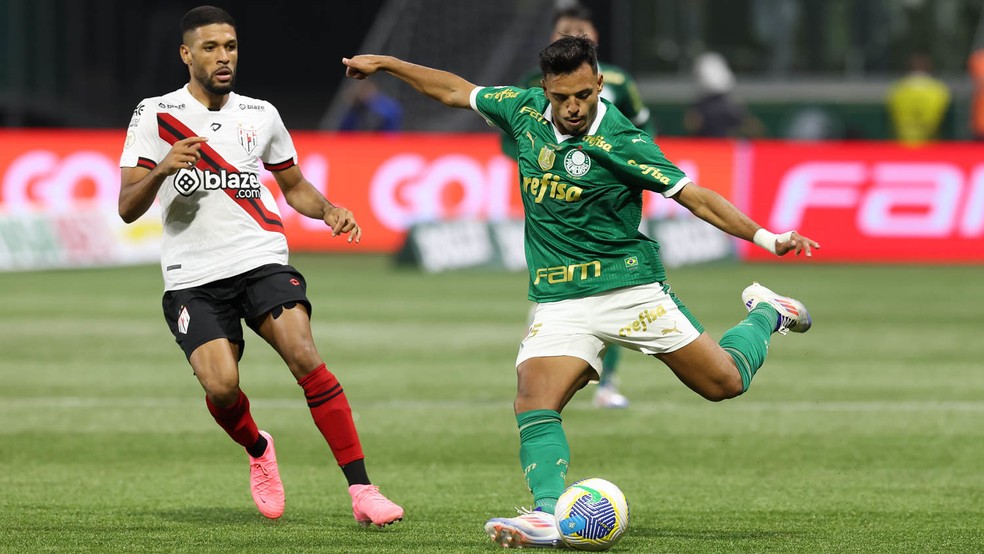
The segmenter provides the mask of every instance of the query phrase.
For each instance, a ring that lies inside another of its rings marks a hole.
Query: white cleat
[[[561,537],[557,528],[555,515],[537,510],[520,509],[520,516],[509,518],[493,518],[486,523],[485,530],[492,540],[504,548],[556,548],[562,545]]]
[[[778,324],[777,332],[784,335],[789,331],[803,333],[810,329],[812,322],[811,316],[803,303],[795,299],[777,294],[768,288],[761,285],[757,282],[754,283],[743,290],[742,298],[746,308],[750,312],[759,302],[766,302],[778,312],[780,317]]]
[[[593,404],[596,408],[617,409],[626,409],[629,405],[629,401],[625,396],[621,394],[615,386],[611,385],[599,385],[593,398]]]

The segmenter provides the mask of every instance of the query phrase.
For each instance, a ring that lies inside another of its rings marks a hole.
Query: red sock
[[[315,424],[325,438],[337,462],[341,466],[363,458],[364,456],[354,422],[349,404],[341,386],[336,377],[323,364],[298,382],[303,390]]]
[[[240,390],[240,396],[232,406],[225,408],[217,406],[206,396],[206,403],[209,411],[216,421],[234,441],[246,448],[253,446],[259,438],[259,431],[250,413],[248,397]]]

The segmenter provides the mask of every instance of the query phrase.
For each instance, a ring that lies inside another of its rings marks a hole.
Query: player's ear
[[[604,83],[603,84],[604,79],[604,75],[599,70],[598,77],[598,90],[599,94],[602,91]]]
[[[179,54],[182,60],[185,65],[191,65],[191,55],[189,47],[185,44],[181,44],[179,48]]]

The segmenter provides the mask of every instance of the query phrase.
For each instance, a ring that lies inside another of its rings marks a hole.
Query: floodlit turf
[[[246,455],[209,418],[201,390],[161,317],[158,267],[0,274],[0,550],[12,552],[495,552],[482,530],[485,520],[529,503],[516,455],[518,438],[512,413],[515,350],[526,325],[525,275],[467,272],[431,276],[394,268],[381,256],[295,256],[294,263],[309,279],[318,348],[340,378],[356,413],[371,477],[408,512],[405,521],[382,530],[358,528],[352,518],[344,481],[310,418],[299,388],[271,349],[250,334],[241,378],[260,426],[274,434],[287,494],[287,513],[278,521],[265,521],[249,499]],[[569,478],[603,476],[624,488],[631,506],[631,530],[613,552],[981,552],[984,548],[984,322],[981,309],[983,268],[718,265],[670,271],[670,283],[715,338],[743,315],[739,292],[754,279],[805,301],[816,321],[807,335],[775,336],[769,359],[744,397],[717,404],[701,400],[656,361],[633,352],[623,357],[622,384],[633,405],[626,411],[602,412],[590,407],[590,391],[582,392],[563,413],[573,453]]]

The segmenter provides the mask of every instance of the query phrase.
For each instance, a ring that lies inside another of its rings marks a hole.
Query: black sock
[[[258,458],[262,456],[266,449],[268,443],[265,437],[259,434],[257,441],[250,447],[245,449],[252,458]]]
[[[360,459],[340,467],[348,482],[349,486],[354,485],[367,485],[371,484],[367,474],[364,459]]]

